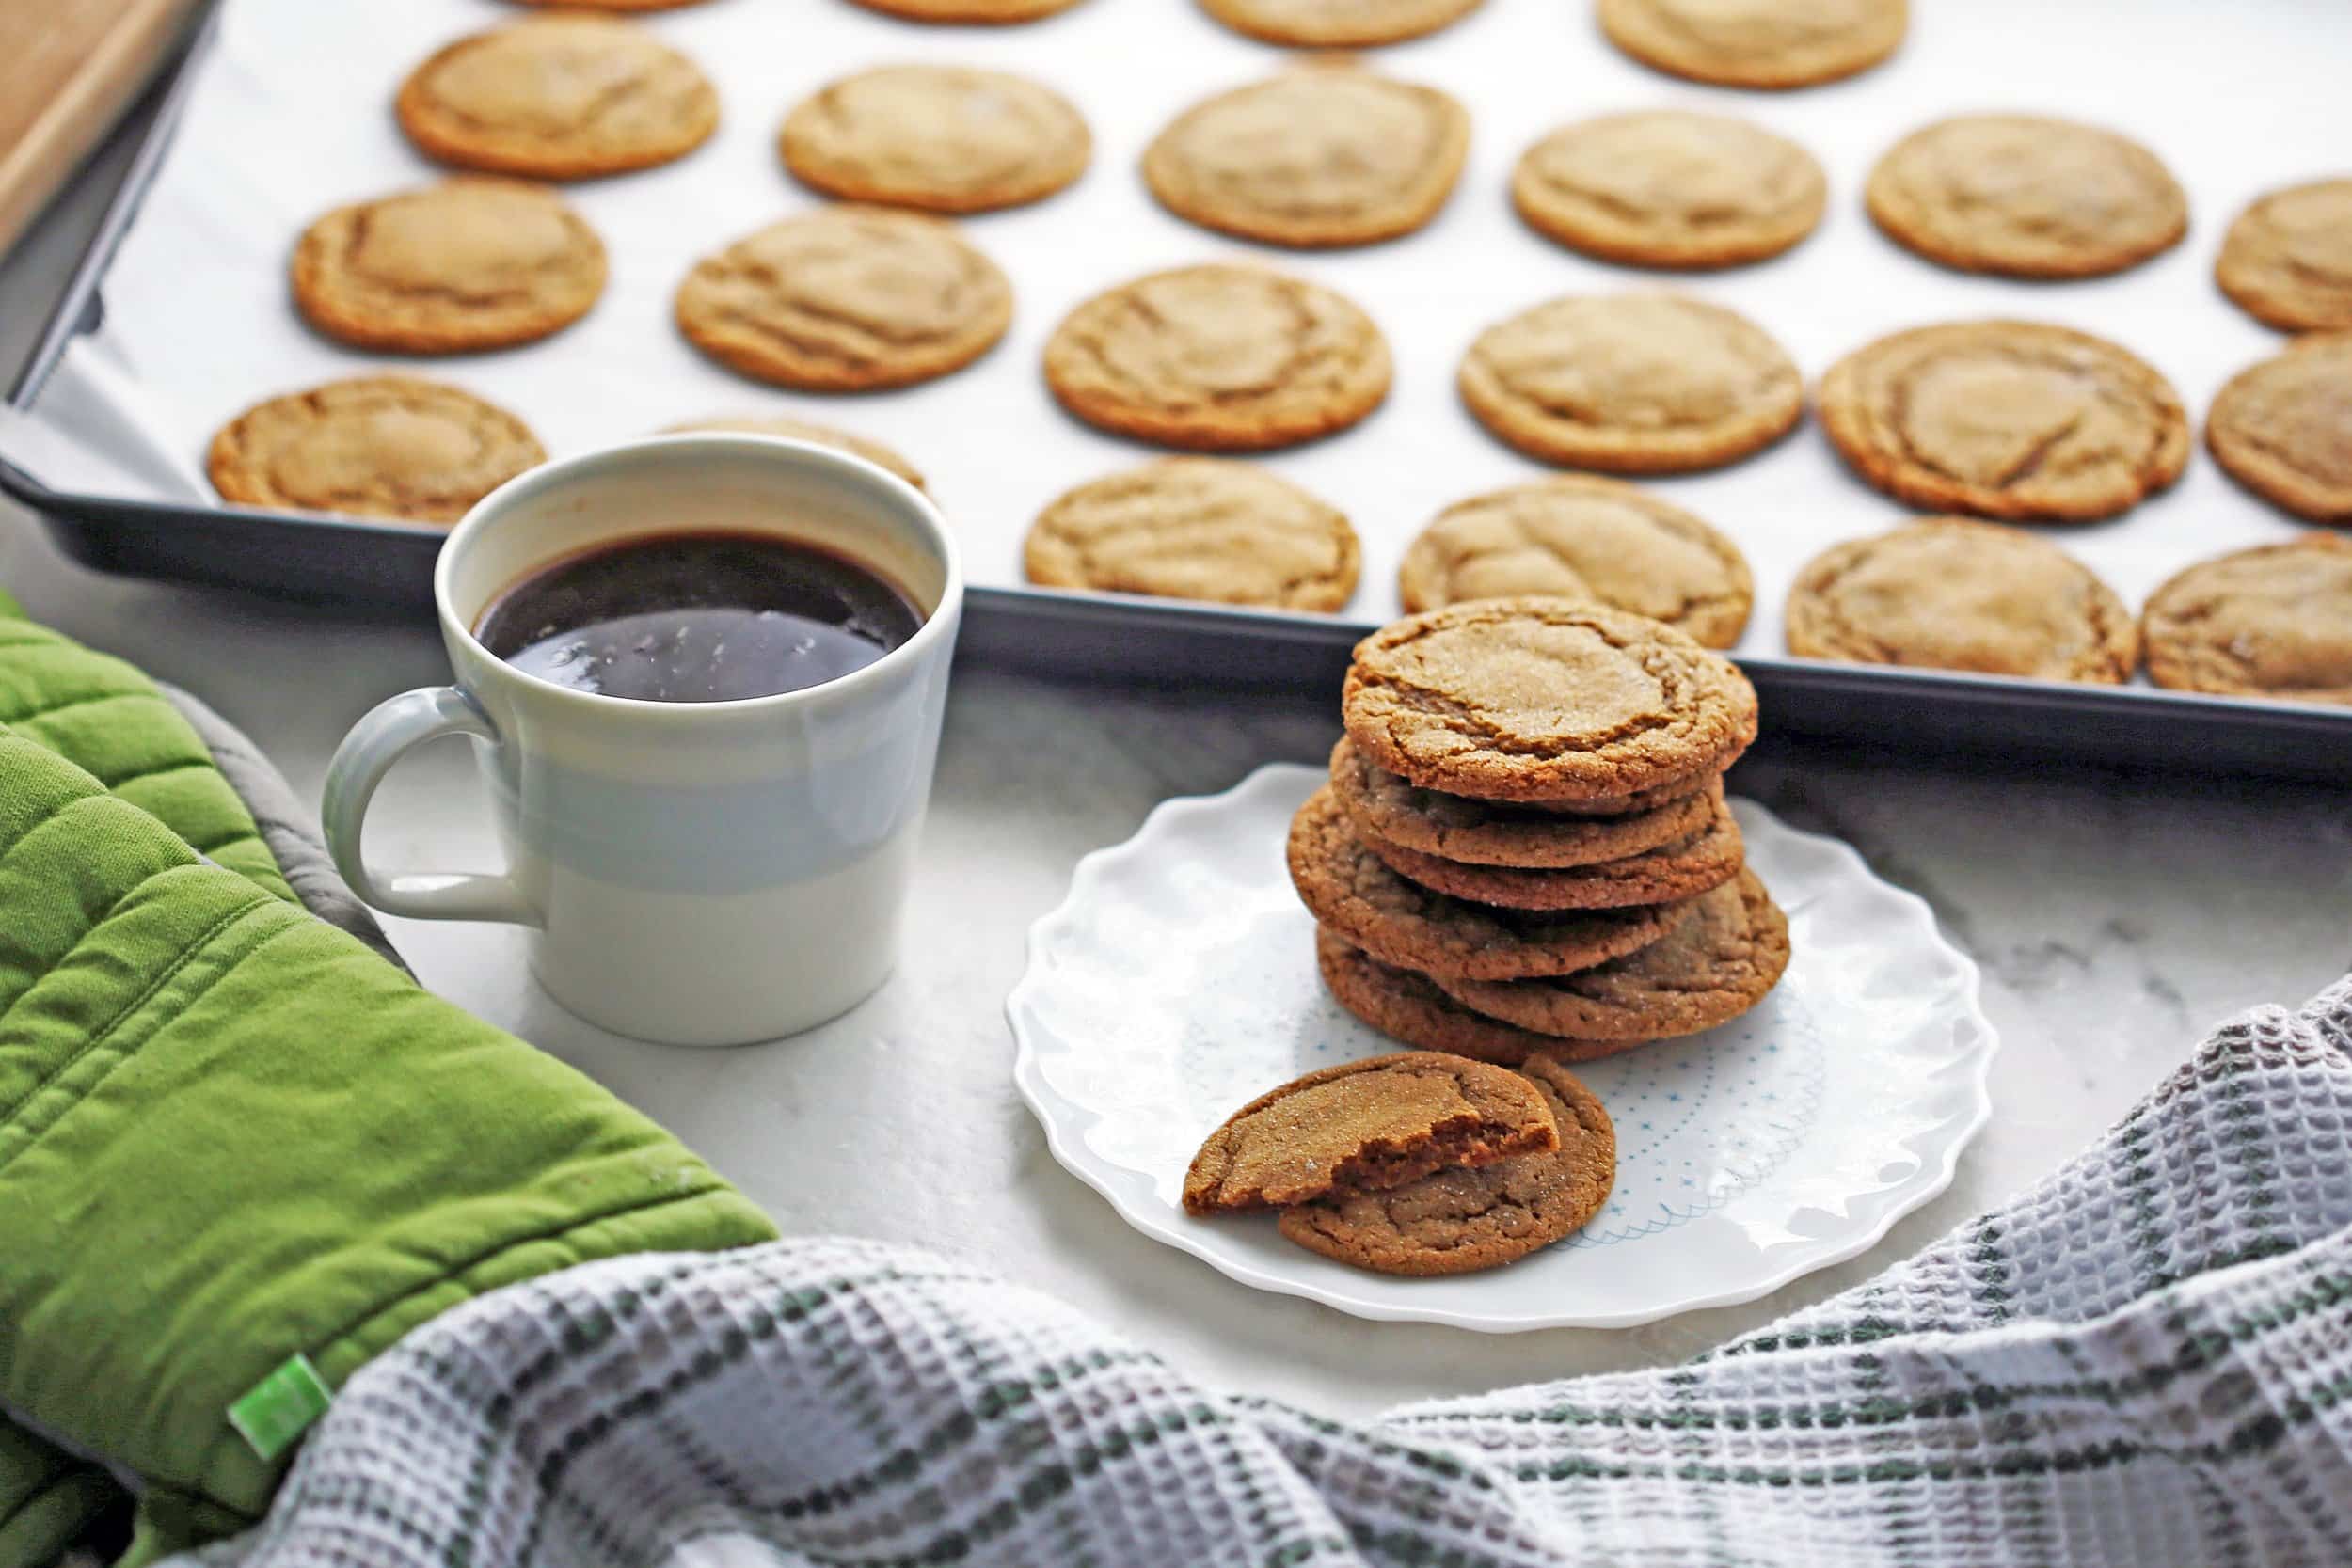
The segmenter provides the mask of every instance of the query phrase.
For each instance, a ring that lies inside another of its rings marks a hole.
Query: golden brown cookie
[[[718,432],[777,436],[834,448],[862,458],[900,478],[918,490],[927,490],[923,475],[892,448],[865,436],[829,426],[780,416],[721,417],[669,426],[669,433]]]
[[[2018,529],[1961,518],[1934,518],[1832,546],[1802,568],[1790,592],[1785,619],[1788,652],[1802,657],[2108,684],[2128,682],[2137,663],[2137,627],[2129,609],[2092,571],[2044,540]]]
[[[1629,483],[1587,476],[1563,476],[1507,487],[1448,507],[1407,546],[1399,569],[1399,596],[1407,613],[1484,598],[1543,594],[1596,601],[1673,626],[1708,648],[1729,648],[1740,640],[1753,605],[1753,580],[1746,560],[1729,539],[1691,514]]]
[[[1734,311],[1667,292],[1558,298],[1491,325],[1475,340],[1460,366],[1457,388],[1468,407],[1491,433],[1530,456],[1565,466],[1629,473],[1678,472],[1718,467],[1756,451],[1790,430],[1803,413],[1803,382],[1792,360],[1771,337]]]
[[[2267,194],[2251,204],[2231,226],[2217,261],[2216,277],[2219,287],[2243,309],[2269,325],[2287,331],[2352,328],[2352,178],[2336,178],[2296,185]]]
[[[1343,721],[1348,736],[1374,764],[1422,787],[1455,795],[1509,801],[1616,801],[1638,791],[1695,790],[1724,771],[1756,736],[1755,690],[1734,664],[1669,627],[1619,610],[1557,599],[1506,599],[1453,606],[1396,622],[1359,642],[1343,692]]]
[[[537,439],[516,417],[460,389],[401,375],[343,380],[266,402],[246,411],[215,436],[207,460],[211,480],[222,498],[231,503],[447,524],[460,519],[483,496],[547,457]]]
[[[1329,788],[1311,796],[1294,818],[1287,844],[1287,863],[1295,888],[1315,920],[1379,960],[1419,971],[1472,978],[1518,978],[1566,973],[1628,954],[1665,936],[1683,911],[1672,906],[1534,916],[1463,903],[1404,879],[1366,848]]]
[[[2122,347],[2085,333],[2031,322],[1984,321],[1920,327],[1880,339],[1835,364],[1822,380],[1818,403],[1823,426],[1843,457],[1867,482],[1911,505],[2010,520],[2090,521],[2115,515],[2178,479],[2189,451],[2188,423],[2178,395],[2158,372]]]
[[[1337,1004],[1367,1025],[1409,1046],[1507,1065],[1516,1065],[1541,1051],[1570,1060],[1590,1060],[1619,1053],[1641,1041],[1571,1041],[1537,1033],[1476,1012],[1456,1002],[1422,973],[1379,962],[1327,927],[1317,927],[1318,971]]]
[[[1474,1010],[1537,1033],[1581,1040],[1646,1041],[1693,1034],[1724,1023],[1754,1007],[1779,982],[1789,958],[1788,920],[1752,872],[1746,872],[1703,896],[1668,938],[1625,958],[1564,976],[1510,982],[1435,981],[1447,994]]]
[[[1566,816],[1554,811],[1444,795],[1420,788],[1373,764],[1344,736],[1330,753],[1331,792],[1360,835],[1451,861],[1470,864],[1534,868],[1573,866],[1623,858],[1692,837],[1712,821],[1722,798],[1721,780],[1710,781],[1697,791],[1617,816]]]
[[[1031,528],[1024,554],[1028,580],[1045,585],[1313,611],[1336,611],[1349,600],[1359,578],[1360,553],[1357,535],[1345,517],[1301,488],[1264,469],[1226,458],[1167,458],[1080,485],[1049,503]]]
[[[2043,116],[1970,115],[1937,121],[1900,139],[1875,166],[1866,186],[1867,210],[1888,237],[1929,259],[1963,270],[2032,278],[2072,278],[2117,273],[2176,245],[2187,230],[2187,196],[2159,158],[2137,142],[2098,127]]]
[[[1498,1066],[1432,1053],[1409,1052],[1361,1059],[1306,1074],[1258,1098],[1236,1112],[1206,1139],[1186,1171],[1184,1206],[1195,1214],[1287,1205],[1310,1200],[1336,1189],[1387,1190],[1452,1165],[1479,1166],[1512,1155],[1558,1148],[1557,1131],[1546,1101],[1527,1081]]]
[[[1530,226],[1572,249],[1607,260],[1641,266],[1685,269],[1719,268],[1764,260],[1790,249],[1815,230],[1825,207],[1826,180],[1820,163],[1803,148],[1745,119],[1679,109],[1609,114],[1560,127],[1530,147],[1515,167],[1511,189],[1517,210]]]
[[[1712,817],[1697,832],[1682,839],[1613,861],[1559,868],[1528,869],[1454,862],[1358,832],[1362,845],[1398,875],[1427,889],[1500,909],[1526,911],[1596,911],[1682,903],[1723,884],[1738,875],[1743,863],[1743,843],[1737,823],[1718,800]]]
[[[998,71],[932,65],[903,65],[868,70],[833,82],[793,108],[780,131],[780,153],[793,175],[813,187],[846,199],[947,213],[979,212],[1035,202],[1072,184],[1088,166],[1091,135],[1076,109],[1062,95],[1027,78]]]
[[[315,222],[297,244],[290,268],[294,300],[307,320],[326,336],[360,348],[407,354],[467,354],[544,339],[588,313],[603,291],[608,269],[605,248],[594,230],[552,191],[513,181],[469,177],[340,209]]]
[[[1367,48],[1421,37],[1444,27],[1476,8],[1481,0],[1200,0],[1205,12],[1236,31],[1263,40],[1300,48]]]
[[[1172,446],[1213,451],[1251,451],[1296,444],[1358,423],[1385,400],[1392,373],[1388,345],[1372,321],[1356,305],[1330,290],[1269,270],[1233,264],[1206,264],[1151,275],[1082,302],[1057,327],[1044,349],[1045,375],[1055,396],[1073,415],[1101,428]]]
[[[2258,363],[2232,377],[2215,397],[2206,423],[2207,444],[2221,467],[2250,491],[2300,516],[2318,522],[2352,523],[2352,331],[2311,335],[2292,342],[2283,354]]]
[[[703,0],[515,0],[519,4],[537,7],[559,7],[576,9],[630,12],[675,9],[701,3]]]
[[[433,55],[405,80],[397,98],[396,118],[413,143],[428,156],[458,166],[539,179],[566,180],[614,174],[671,162],[705,143],[719,123],[719,101],[714,87],[693,62],[637,24],[612,18],[560,13],[459,39]]]
[[[938,377],[969,364],[993,346],[1011,322],[1012,292],[1003,273],[945,220],[881,208],[841,205],[803,214],[755,232],[697,264],[677,292],[675,313],[681,331],[697,348],[743,375],[811,390],[853,391],[903,386]]]
[[[1343,65],[1311,65],[1209,98],[1184,112],[1151,144],[1143,159],[1144,178],[1156,198],[1172,213],[1215,230],[1300,248],[1353,245],[1409,233],[1430,221],[1454,187],[1468,151],[1470,120],[1459,103],[1444,92]]]
[[[1009,25],[1040,20],[1069,8],[1079,0],[855,0],[867,8],[905,20],[930,24],[953,24]]]
[[[2149,673],[2157,685],[2177,689],[2352,705],[2352,540],[2312,531],[2289,543],[2240,550],[2191,566],[2159,587],[2144,608],[2142,636]]]
[[[1883,60],[1901,43],[1908,23],[1907,0],[1597,0],[1597,17],[1604,33],[1623,51],[1652,68],[1677,76],[1718,85],[1775,89],[1807,87],[1852,75]]]
[[[1309,1250],[1359,1268],[1412,1277],[1454,1275],[1500,1267],[1540,1249],[1584,1227],[1603,1208],[1613,1186],[1617,1153],[1613,1125],[1600,1102],[1554,1054],[1532,1056],[1518,1069],[1541,1093],[1552,1112],[1560,1141],[1555,1150],[1518,1156],[1475,1169],[1449,1168],[1397,1189],[1376,1193],[1343,1192],[1281,1211],[1278,1223],[1281,1235]]]

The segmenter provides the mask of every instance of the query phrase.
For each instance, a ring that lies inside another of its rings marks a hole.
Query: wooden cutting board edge
[[[201,0],[114,0],[113,15],[103,17],[62,75],[10,85],[47,95],[14,144],[0,149],[0,255],[8,250],[89,155],[182,39]],[[1,39],[21,28],[42,26],[29,13],[50,10],[49,0],[13,0],[0,8]],[[75,24],[50,12],[50,25],[62,28]],[[0,66],[0,81],[9,73]]]

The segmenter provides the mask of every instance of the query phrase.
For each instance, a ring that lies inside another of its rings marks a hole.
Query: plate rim
[[[1036,1042],[1035,996],[1049,979],[1043,946],[1048,934],[1112,867],[1145,852],[1141,847],[1175,817],[1207,813],[1295,775],[1303,783],[1325,772],[1309,763],[1263,763],[1222,792],[1166,798],[1153,806],[1126,839],[1090,851],[1075,863],[1065,895],[1026,928],[1024,972],[1007,995],[1003,1009],[1015,1044],[1012,1079],[1057,1163],[1102,1197],[1119,1218],[1143,1235],[1200,1259],[1233,1281],[1264,1291],[1309,1300],[1356,1317],[1383,1322],[1423,1323],[1481,1333],[1504,1334],[1560,1328],[1625,1328],[1708,1308],[1740,1305],[1766,1297],[1804,1276],[1851,1259],[1878,1244],[1898,1222],[1947,1192],[1957,1177],[1959,1160],[1991,1119],[1991,1068],[2001,1048],[2000,1036],[1983,1011],[1981,967],[1948,938],[1925,897],[1879,876],[1856,848],[1843,839],[1797,828],[1751,797],[1739,801],[1776,832],[1828,850],[1874,887],[1924,916],[1927,929],[1960,971],[1956,990],[1963,1019],[1982,1037],[1961,1091],[1968,1098],[1964,1119],[1917,1172],[1891,1189],[1896,1196],[1868,1224],[1783,1264],[1759,1280],[1687,1297],[1658,1307],[1599,1313],[1511,1315],[1410,1307],[1352,1295],[1223,1255],[1175,1221],[1181,1214],[1137,1213],[1121,1197],[1105,1161],[1084,1146],[1083,1132],[1097,1117],[1075,1106],[1045,1082]],[[1054,1105],[1068,1107],[1075,1116],[1055,1115]]]

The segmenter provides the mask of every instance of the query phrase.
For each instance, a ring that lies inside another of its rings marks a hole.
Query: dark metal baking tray
[[[2284,778],[2352,779],[2352,709],[1758,657],[1740,658],[1760,693],[1768,734],[1832,739],[1863,750],[2003,754],[2022,759]],[[431,566],[441,536],[428,530],[228,506],[184,506],[57,491],[0,460],[0,489],[40,514],[62,551],[95,570],[420,615],[429,611]],[[1335,692],[1353,644],[1370,626],[1343,620],[1107,595],[974,588],[959,651],[964,657],[1105,681]],[[27,408],[72,341],[101,325],[104,275],[161,164],[217,24],[215,2],[145,112],[151,116],[126,176],[8,400]]]

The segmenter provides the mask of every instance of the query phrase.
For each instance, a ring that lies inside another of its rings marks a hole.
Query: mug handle
[[[464,735],[496,745],[501,739],[487,714],[459,687],[414,689],[387,700],[365,715],[341,742],[327,768],[321,810],[324,835],[335,867],[365,903],[384,913],[409,918],[506,922],[539,927],[542,916],[509,877],[469,873],[399,873],[379,879],[366,867],[361,849],[363,816],[382,778],[404,754],[424,741],[448,735]]]

